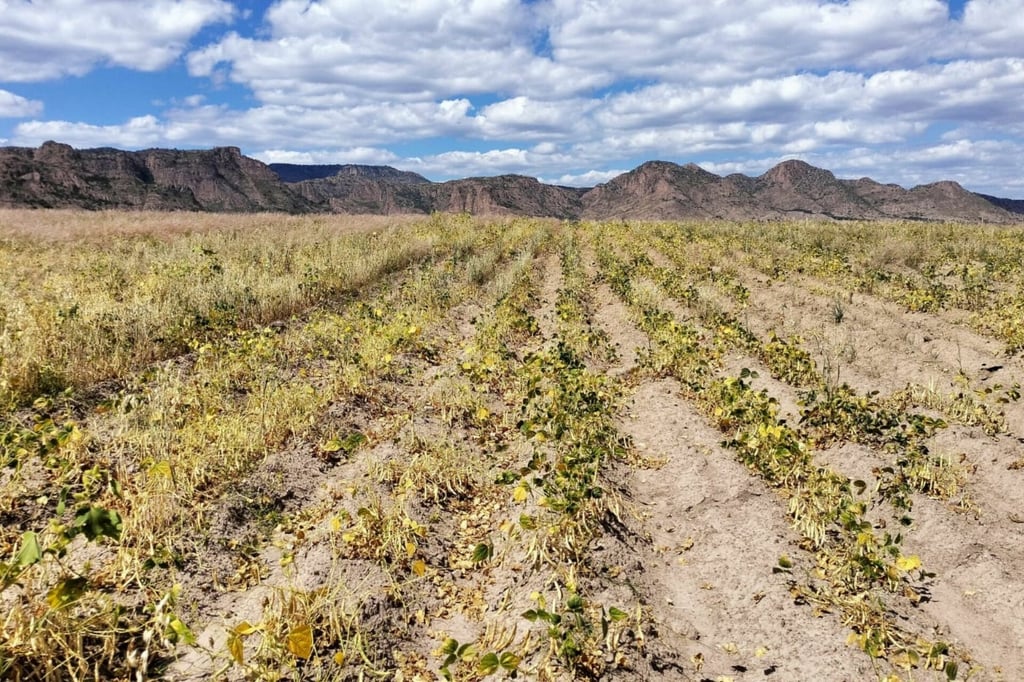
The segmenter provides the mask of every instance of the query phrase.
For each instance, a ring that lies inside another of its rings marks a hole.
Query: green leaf
[[[490,675],[494,673],[498,670],[500,663],[498,656],[494,653],[488,653],[479,660],[478,665],[478,672],[482,675]]]
[[[88,587],[88,581],[85,577],[68,578],[60,582],[47,593],[46,600],[49,605],[54,609],[58,609],[68,605],[79,599],[86,591]]]
[[[359,432],[353,432],[347,436],[342,442],[342,448],[346,453],[351,454],[361,445],[367,441],[367,439],[365,435]]]
[[[479,543],[474,549],[472,556],[472,560],[474,564],[478,564],[488,560],[493,556],[493,550],[492,546],[486,543]]]
[[[42,550],[36,533],[32,531],[26,531],[22,536],[22,541],[21,548],[16,559],[16,564],[20,569],[34,564],[40,561],[42,557]]]
[[[320,445],[321,450],[326,453],[331,453],[336,452],[342,449],[342,441],[337,438],[331,438]]]
[[[196,644],[196,639],[190,628],[176,616],[172,615],[168,624],[170,635],[168,639],[174,643],[181,641],[191,645]]]
[[[521,616],[531,622],[536,622],[539,618],[539,613],[535,610],[531,609],[522,613]]]
[[[447,655],[454,655],[459,647],[459,642],[453,638],[448,637],[445,641],[441,648],[441,653]]]
[[[956,679],[958,674],[958,664],[954,662],[950,661],[945,664],[944,671],[948,680],[952,681]]]
[[[333,437],[320,445],[322,451],[326,453],[333,453],[341,451],[350,455],[361,445],[366,442],[367,439],[365,435],[359,432],[353,432],[343,438]]]
[[[611,607],[608,611],[608,616],[611,621],[616,622],[622,621],[628,617],[627,613],[615,607]]]
[[[506,652],[500,655],[499,663],[502,668],[509,672],[513,672],[516,671],[520,663],[520,658],[511,652]]]
[[[79,508],[72,529],[72,535],[82,533],[91,541],[105,536],[116,540],[120,539],[123,524],[118,512],[99,507],[87,506]]]

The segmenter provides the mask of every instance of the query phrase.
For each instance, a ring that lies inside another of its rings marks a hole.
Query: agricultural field
[[[5,680],[763,680],[1024,680],[1024,405],[1024,233],[1020,229],[922,223],[586,223],[441,215],[415,219],[4,211],[0,213],[0,676]]]

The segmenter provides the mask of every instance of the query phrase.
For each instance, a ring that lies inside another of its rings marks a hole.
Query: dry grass
[[[214,339],[233,329],[246,329],[289,318],[428,256],[438,236],[416,233],[415,227],[427,222],[323,217],[193,215],[8,211],[0,215],[6,239],[0,241],[0,399],[0,404],[22,404],[40,394],[53,394],[68,388],[80,389],[105,379],[119,378],[151,362],[185,352],[192,342]]]

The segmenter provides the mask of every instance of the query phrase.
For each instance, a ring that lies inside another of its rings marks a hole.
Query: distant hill
[[[359,165],[355,164],[333,165],[310,165],[273,163],[268,166],[284,182],[289,183],[328,178],[334,176],[348,176],[376,180],[384,180],[400,184],[414,184],[431,182],[426,178],[413,172],[399,170],[389,166]]]
[[[640,218],[673,219],[691,218],[741,220],[824,218],[840,220],[906,219],[1008,223],[1017,221],[1019,217],[988,200],[948,181],[907,189],[891,184],[884,185],[867,178],[856,180],[839,180],[829,171],[814,167],[802,161],[785,161],[756,178],[738,174],[720,177],[691,164],[684,166],[654,160],[589,191],[583,198],[583,216],[589,218]]]
[[[1016,214],[1024,214],[1024,200],[1014,199],[1006,199],[983,194],[976,195],[1003,209]]]
[[[461,179],[442,183],[420,182],[397,182],[367,174],[342,173],[329,177],[295,183],[290,186],[308,201],[328,205],[334,212],[387,214],[404,213],[461,212],[483,215],[527,215],[572,219],[580,216],[582,191],[543,184],[531,177],[512,175]]]
[[[651,161],[594,188],[579,189],[549,185],[522,175],[469,178],[436,183],[418,174],[386,166],[266,164],[245,156],[235,147],[193,151],[158,149],[130,152],[107,148],[80,150],[49,141],[38,148],[0,148],[0,206],[152,209],[156,210],[325,212],[382,214],[464,212],[482,215],[517,215],[577,219],[620,218],[666,220],[692,219],[769,220],[801,218],[843,220],[898,219],[1001,223],[1024,222],[1024,201],[973,194],[954,182],[944,181],[907,189],[865,178],[841,181],[828,171],[797,160],[783,162],[757,177],[734,174],[723,177],[691,164]]]

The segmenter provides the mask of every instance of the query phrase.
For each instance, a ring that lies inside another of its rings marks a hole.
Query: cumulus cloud
[[[39,115],[43,111],[43,106],[42,102],[31,100],[5,90],[0,89],[0,118],[19,118]]]
[[[579,0],[553,0],[551,42],[555,59],[579,68],[607,70],[660,81],[717,83],[790,72],[797,69],[876,68],[908,61],[921,64],[933,54],[943,32],[950,30],[947,6],[938,0],[852,0],[842,3],[807,0],[743,0],[726,3],[667,3],[656,0],[637,0],[600,4]]]
[[[301,152],[277,149],[270,149],[259,152],[253,153],[252,156],[266,163],[282,163],[316,165],[345,164],[360,164],[383,165],[390,164],[401,159],[389,150],[372,147],[353,147],[355,148],[314,150]]]
[[[232,4],[223,0],[148,0],[137,2],[125,2],[118,0],[60,0],[49,2],[33,2],[29,0],[9,0],[0,4],[3,18],[0,22],[0,80],[10,82],[31,82],[87,73],[98,64],[111,64],[144,71],[152,71],[165,67],[184,52],[190,39],[205,25],[230,20],[235,11]]]
[[[560,176],[551,178],[542,178],[542,181],[553,184],[574,187],[591,187],[607,182],[616,177],[628,171],[628,169],[615,169],[606,171],[588,171],[584,173],[576,174],[564,174]]]
[[[291,96],[293,88],[325,105],[360,99],[441,99],[483,93],[551,94],[585,88],[609,80],[578,69],[571,69],[535,54],[532,44],[539,27],[536,13],[518,0],[453,0],[449,2],[356,2],[349,0],[324,0],[317,2],[286,0],[271,7],[266,16],[270,34],[267,38],[244,37],[234,33],[188,56],[191,74],[208,77],[222,68],[228,71],[231,79],[250,87],[262,103],[276,103]]]
[[[165,127],[155,116],[148,115],[131,119],[123,124],[101,126],[78,122],[60,121],[32,121],[19,124],[15,129],[15,139],[19,144],[36,145],[48,140],[57,140],[81,148],[87,148],[103,146],[115,146],[131,148],[139,148],[156,145],[165,139],[164,133]]]
[[[590,0],[378,0],[277,0],[267,8],[258,31],[224,33],[186,54],[188,73],[215,86],[230,81],[252,94],[249,104],[217,105],[215,96],[173,99],[159,115],[129,118],[122,124],[101,126],[61,121],[28,121],[4,134],[23,144],[54,138],[91,144],[197,146],[236,144],[268,161],[388,163],[440,177],[518,172],[553,179],[564,184],[594,184],[633,160],[653,157],[744,164],[796,156],[856,171],[863,160],[912,164],[908,179],[943,166],[962,173],[962,153],[999,154],[995,168],[1005,168],[1004,156],[985,145],[1024,134],[1019,102],[1024,101],[1024,6],[1023,0],[970,0],[956,18],[943,0],[736,0],[725,3],[629,0],[601,3]],[[29,20],[55,12],[26,2],[8,3],[0,33],[0,69],[11,70],[16,58],[41,64],[34,79],[84,71],[102,63],[158,68],[176,58],[202,26],[230,20],[238,12],[222,0],[153,0],[129,5],[107,0],[87,4],[80,0],[60,0],[70,28],[58,39],[42,39]],[[0,90],[0,110],[38,118],[40,103],[5,99]],[[405,150],[422,143],[431,153],[396,155],[389,147],[400,143]],[[438,140],[448,141],[448,153],[433,153]],[[938,139],[954,127],[958,138]],[[100,29],[79,31],[85,20]]]

